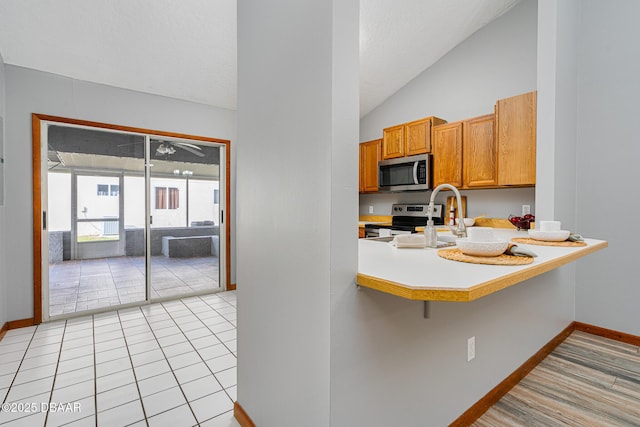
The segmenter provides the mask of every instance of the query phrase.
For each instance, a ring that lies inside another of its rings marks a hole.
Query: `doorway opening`
[[[229,224],[225,216],[229,200],[229,141],[68,119],[33,114],[34,154],[34,322],[147,303],[168,299],[220,291],[228,289],[229,241]]]

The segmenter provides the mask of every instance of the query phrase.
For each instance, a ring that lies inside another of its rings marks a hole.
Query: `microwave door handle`
[[[417,160],[414,164],[413,169],[413,174],[414,184],[419,184],[418,177],[418,169],[419,163]]]

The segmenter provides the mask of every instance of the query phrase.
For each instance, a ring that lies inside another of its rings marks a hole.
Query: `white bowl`
[[[570,231],[566,230],[552,231],[545,231],[530,229],[528,232],[530,237],[535,240],[546,241],[566,241],[570,234]]]
[[[539,228],[538,226],[539,231],[550,232],[554,232],[561,231],[561,222],[559,221],[540,221],[539,224]]]
[[[456,240],[457,247],[465,254],[475,256],[484,256],[486,257],[497,256],[505,252],[508,246],[508,242],[504,240],[482,241],[472,241],[467,238],[460,238]]]
[[[475,220],[474,218],[463,218],[463,222],[466,227],[474,226]],[[459,224],[459,218],[455,218],[455,223],[456,225]]]
[[[496,240],[494,236],[494,229],[490,227],[470,227],[467,231],[467,236],[469,241],[484,242],[492,242]]]

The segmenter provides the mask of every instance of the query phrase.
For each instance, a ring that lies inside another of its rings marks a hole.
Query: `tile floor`
[[[236,397],[236,294],[232,291],[195,297],[46,323],[36,326],[8,331],[0,343],[0,400],[3,404],[0,413],[0,426],[138,426],[186,426],[223,427],[240,426],[233,418],[233,403]]]
[[[55,316],[134,302],[142,302],[145,298],[145,257],[114,257],[108,258],[66,261],[49,265],[49,303],[50,316]],[[152,298],[170,297],[211,290],[219,287],[219,257],[172,258],[154,255],[151,259],[151,285]]]

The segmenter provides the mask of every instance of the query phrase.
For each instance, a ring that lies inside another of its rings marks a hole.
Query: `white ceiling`
[[[6,63],[98,83],[236,110],[237,79],[236,52],[236,0],[0,0],[0,51]],[[473,33],[514,6],[518,0],[361,0],[360,85],[361,116],[366,114]]]

